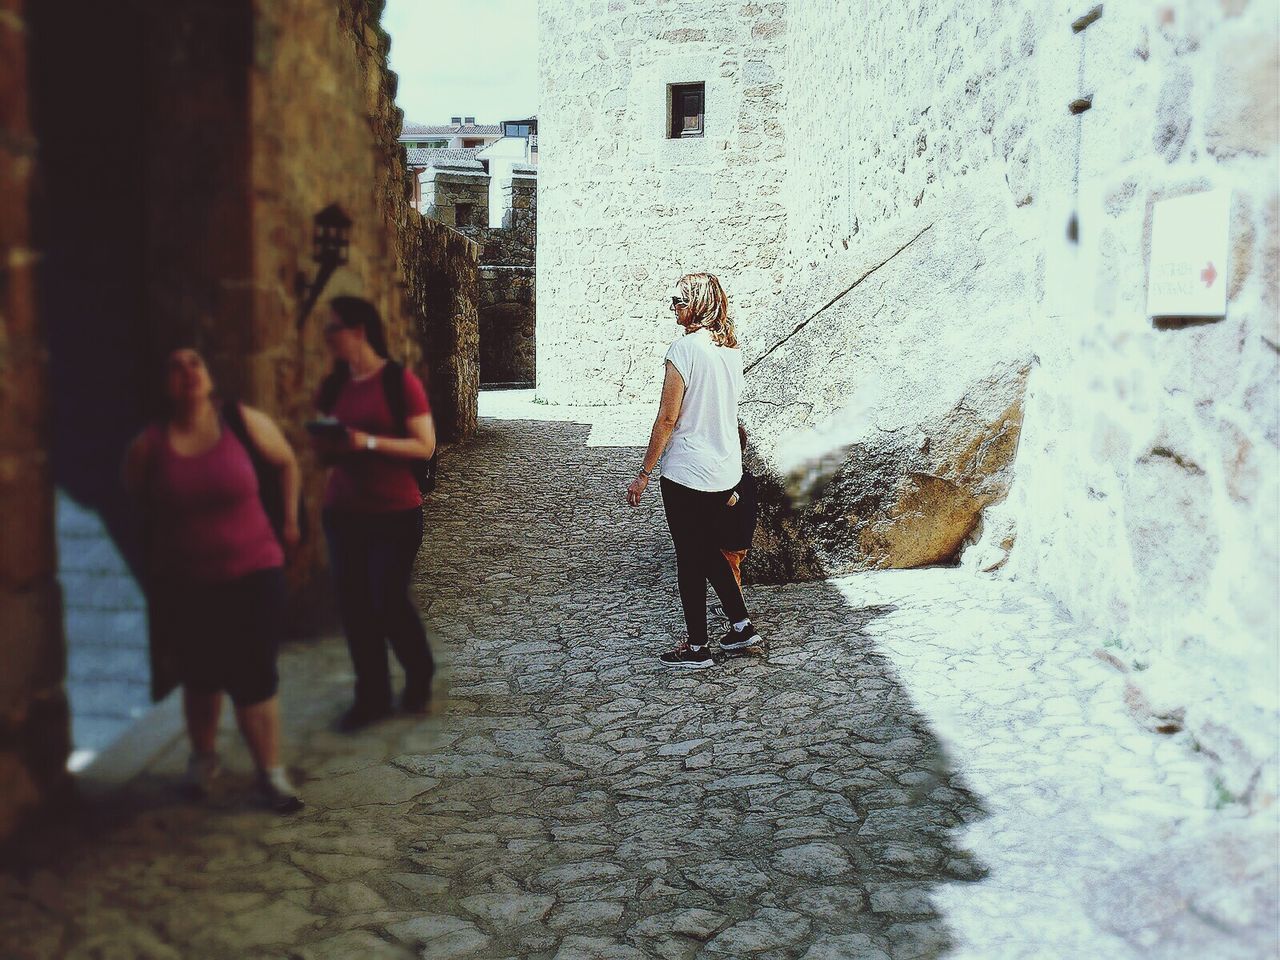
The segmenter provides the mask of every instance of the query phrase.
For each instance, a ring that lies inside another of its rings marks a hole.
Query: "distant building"
[[[503,137],[476,151],[476,159],[484,164],[490,178],[489,217],[488,224],[491,228],[504,226],[504,192],[508,190],[514,177],[535,176],[538,159],[537,146],[537,116],[521,120],[505,121],[501,124]]]
[[[448,125],[428,125],[404,122],[399,140],[409,148],[461,148],[466,149],[482,147],[499,139],[505,134],[501,125],[478,125],[473,117],[454,116]]]
[[[414,187],[414,203],[423,215],[446,225],[482,245],[479,310],[481,382],[488,386],[532,386],[536,379],[536,301],[535,278],[537,204],[537,117],[509,120],[494,126],[476,126],[474,118],[462,117],[446,128],[405,123],[400,140],[405,145],[407,164]]]
[[[465,150],[472,153],[498,141],[505,136],[503,126],[477,124],[474,116],[454,116],[448,125],[429,125],[407,122],[403,124],[399,140],[405,146],[410,179],[414,186],[413,204],[417,207],[422,208],[419,175],[432,164],[433,158],[446,163],[458,163]]]

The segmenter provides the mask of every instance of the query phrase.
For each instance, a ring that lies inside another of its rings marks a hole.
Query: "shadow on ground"
[[[447,699],[438,717],[392,722],[352,738],[334,734],[328,724],[344,704],[349,680],[344,650],[336,640],[293,650],[283,665],[292,754],[307,776],[308,810],[292,820],[274,820],[232,799],[208,812],[162,800],[182,758],[176,751],[69,842],[49,846],[4,880],[0,943],[15,957],[92,956],[117,940],[138,956],[456,957],[603,958],[708,956],[914,958],[944,955],[949,937],[931,899],[938,884],[979,878],[982,869],[952,841],[956,828],[982,815],[980,803],[951,772],[939,745],[863,629],[886,608],[854,609],[826,583],[749,588],[749,602],[768,647],[695,675],[668,673],[654,659],[681,629],[671,551],[655,490],[636,511],[622,501],[640,452],[586,445],[588,427],[575,424],[484,421],[475,440],[450,452],[431,503],[416,592],[439,641]]]

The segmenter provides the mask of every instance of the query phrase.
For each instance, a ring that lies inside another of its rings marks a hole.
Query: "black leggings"
[[[676,553],[678,582],[690,646],[703,646],[707,641],[706,583],[711,583],[726,615],[734,623],[747,619],[748,615],[741,591],[728,561],[721,551],[721,534],[725,506],[732,491],[704,492],[689,488],[663,477],[660,486],[665,510]]]
[[[390,706],[391,688],[386,648],[388,640],[406,673],[406,691],[421,692],[430,684],[434,663],[420,616],[410,597],[409,588],[424,529],[421,508],[383,513],[361,513],[326,510],[323,516],[343,624],[356,677],[355,698],[358,703],[372,707]]]

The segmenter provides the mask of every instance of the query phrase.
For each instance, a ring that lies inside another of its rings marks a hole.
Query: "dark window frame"
[[[667,139],[685,139],[705,136],[705,111],[706,107],[705,82],[668,84],[667,109],[668,118]]]

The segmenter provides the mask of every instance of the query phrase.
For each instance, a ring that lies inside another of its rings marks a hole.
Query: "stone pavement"
[[[432,499],[417,591],[442,662],[440,708],[431,719],[396,719],[353,737],[329,729],[349,693],[349,667],[340,640],[290,648],[281,662],[291,760],[305,779],[308,810],[284,820],[252,808],[243,751],[230,754],[238,773],[208,808],[179,803],[169,788],[185,757],[180,744],[58,836],[39,836],[0,883],[0,956],[18,958],[521,958],[583,960],[642,957],[915,958],[1265,957],[1275,947],[1274,856],[1257,857],[1275,837],[1229,809],[1216,811],[1201,762],[1180,739],[1143,731],[1125,711],[1119,675],[1089,655],[1092,643],[1046,603],[1010,585],[955,571],[892,573],[749,591],[767,647],[695,675],[669,673],[653,659],[680,631],[669,548],[656,495],[632,512],[621,501],[636,462],[636,418],[599,410],[573,414],[593,423],[484,420],[476,440],[445,458],[442,488]],[[507,397],[505,415],[544,415]]]

